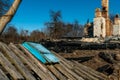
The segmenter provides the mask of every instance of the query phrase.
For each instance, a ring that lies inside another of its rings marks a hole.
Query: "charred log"
[[[111,65],[107,64],[103,66],[98,68],[97,71],[104,73],[107,75],[109,75],[113,73],[114,69]]]
[[[111,53],[107,53],[101,52],[98,54],[100,58],[101,58],[107,62],[112,64],[115,63],[114,57],[115,59],[115,54]]]
[[[74,58],[65,58],[68,60],[72,60],[76,61],[80,63],[85,62],[90,60],[95,56],[86,56],[88,57],[84,57]]]
[[[75,50],[100,50],[113,49],[113,50],[116,49],[120,49],[120,43],[86,43],[79,41],[69,41],[65,40],[67,41],[49,41],[39,42],[41,43],[46,47],[51,50],[55,51],[56,52],[60,52],[71,53]]]

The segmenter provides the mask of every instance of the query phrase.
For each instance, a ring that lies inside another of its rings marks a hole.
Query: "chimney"
[[[102,0],[102,16],[105,18],[106,22],[106,36],[112,36],[112,29],[111,22],[109,16],[109,0]]]

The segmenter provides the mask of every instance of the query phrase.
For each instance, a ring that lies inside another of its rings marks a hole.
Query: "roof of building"
[[[11,43],[8,45],[4,43],[0,42],[0,80],[33,80],[69,80],[67,79],[72,80],[106,80],[107,76],[92,69],[77,62],[73,61],[69,61],[64,58],[58,54],[53,52],[59,59],[60,61],[59,63],[51,64],[43,64],[39,61],[28,51],[20,44],[15,44]]]

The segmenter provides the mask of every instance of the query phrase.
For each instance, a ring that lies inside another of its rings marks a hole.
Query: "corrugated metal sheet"
[[[47,62],[42,55],[43,54],[39,54],[41,53],[29,45],[27,44],[29,43],[25,42],[21,45],[25,48],[33,55],[40,61],[43,63],[47,63]]]
[[[59,62],[59,59],[47,49],[42,45],[37,43],[30,42],[26,42],[22,44],[26,44],[30,46],[38,52],[36,53],[39,53],[41,57],[45,59],[47,62],[42,62],[45,63],[55,63]],[[37,54],[32,54],[35,55]],[[33,53],[32,51],[31,53]]]

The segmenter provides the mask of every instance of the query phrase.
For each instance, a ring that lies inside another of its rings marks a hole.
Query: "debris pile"
[[[113,76],[119,80],[118,77],[119,79],[120,64],[119,57],[120,59],[119,52],[120,50],[77,50],[72,53],[68,53],[66,54],[64,53],[60,53],[60,55],[61,55],[68,60],[72,61],[76,61],[83,65],[88,66],[99,72],[100,72],[108,76]]]
[[[50,50],[52,50],[58,53],[58,52],[67,53],[71,53],[75,51],[76,50],[100,50],[113,49],[113,50],[116,49],[120,49],[120,43],[110,43],[112,42],[104,43],[100,43],[86,42],[82,42],[78,40],[76,41],[69,41],[65,40],[63,41],[45,41],[41,42],[42,44]]]
[[[16,45],[11,43],[8,45],[7,45],[4,43],[0,42],[0,75],[1,73],[0,78],[2,80],[69,80],[67,79],[74,80],[106,80],[108,77],[105,75],[94,70],[79,63],[75,61],[69,61],[59,55],[55,53],[54,54],[59,58],[60,62],[55,64],[44,64],[39,61],[27,50],[21,45]]]

